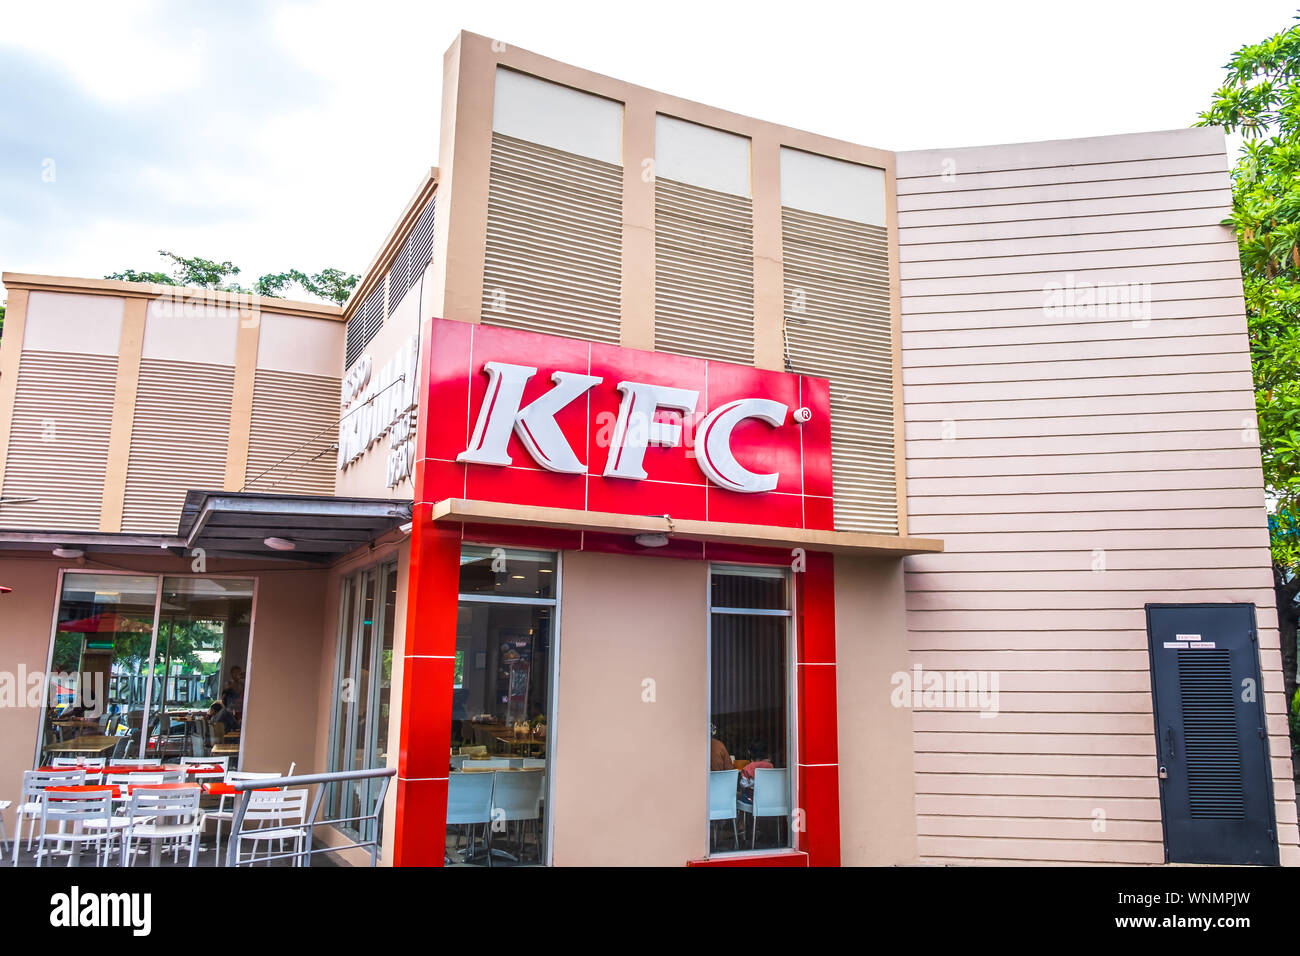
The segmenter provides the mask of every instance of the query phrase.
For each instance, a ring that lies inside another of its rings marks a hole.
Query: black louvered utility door
[[[1168,862],[1276,865],[1278,861],[1269,760],[1253,605],[1147,605],[1147,617],[1155,708],[1155,725],[1166,850]]]

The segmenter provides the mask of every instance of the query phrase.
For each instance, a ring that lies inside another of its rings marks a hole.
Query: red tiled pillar
[[[393,859],[397,866],[442,865],[444,854],[461,536],[459,525],[435,525],[431,518],[433,502],[462,493],[459,485],[438,468],[438,457],[449,457],[448,450],[463,446],[465,422],[439,414],[445,407],[458,407],[465,397],[454,386],[459,366],[468,363],[471,326],[458,323],[426,323],[422,329],[413,513],[407,593],[407,617],[403,662]]]
[[[430,517],[430,504],[417,504],[412,529],[402,687],[393,863],[398,866],[442,865],[444,854],[455,645],[460,542],[459,526],[435,526]]]
[[[806,570],[796,576],[798,627],[797,654],[799,761],[797,810],[802,812],[803,830],[797,834],[796,847],[808,853],[811,866],[838,866],[840,862],[840,841],[834,579],[832,554],[820,552],[808,552]]]

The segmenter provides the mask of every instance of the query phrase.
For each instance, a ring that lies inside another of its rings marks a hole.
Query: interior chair
[[[790,803],[787,771],[783,769],[769,768],[759,768],[754,775],[754,784],[749,801],[738,800],[737,805],[741,810],[749,814],[752,820],[751,849],[755,847],[757,823],[758,817],[776,817],[778,843],[780,839],[780,821],[782,817],[788,821],[790,814]]]
[[[473,852],[473,827],[480,825],[490,826],[492,818],[492,794],[496,773],[452,773],[449,778],[446,822],[448,826],[463,826],[467,828],[466,861]],[[491,865],[491,856],[489,852],[487,864]],[[451,858],[445,855],[446,862],[452,862]]]
[[[711,838],[715,835],[715,822],[728,820],[732,823],[734,848],[739,849],[737,822],[738,811],[737,786],[739,771],[733,770],[711,771],[709,779],[709,815]]]

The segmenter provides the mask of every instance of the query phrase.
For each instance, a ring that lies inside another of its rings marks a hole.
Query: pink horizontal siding
[[[1221,222],[1230,204],[1223,138],[1214,130],[1183,131],[898,155],[904,405],[910,534],[944,538],[946,552],[906,559],[906,606],[912,662],[926,671],[991,671],[999,676],[999,714],[989,718],[972,709],[917,709],[914,714],[919,857],[935,863],[1155,864],[1163,860],[1144,604],[1243,601],[1256,605],[1283,863],[1300,862],[1258,446],[1235,242]],[[1145,314],[1048,312],[1052,290],[1087,284],[1141,284]]]

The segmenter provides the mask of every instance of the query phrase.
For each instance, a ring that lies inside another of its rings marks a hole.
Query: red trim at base
[[[805,868],[810,866],[809,855],[799,850],[784,851],[749,854],[741,853],[687,861],[687,867],[798,867]]]

